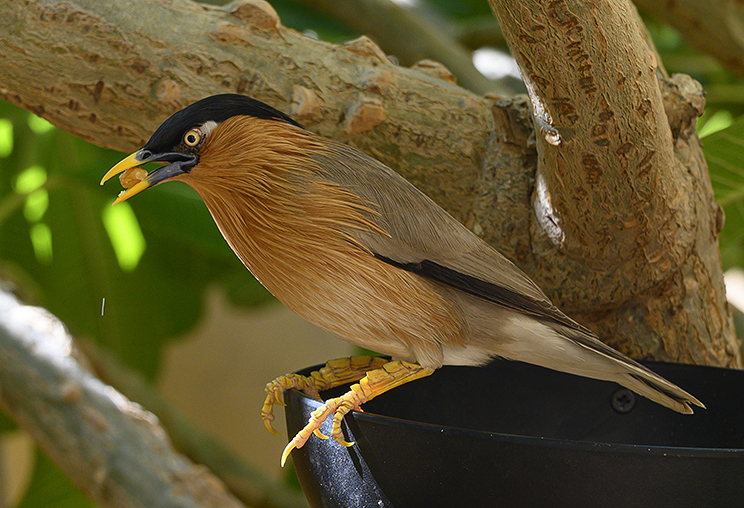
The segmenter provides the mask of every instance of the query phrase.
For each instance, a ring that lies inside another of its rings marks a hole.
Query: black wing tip
[[[593,333],[564,314],[548,300],[538,300],[507,287],[482,280],[468,274],[457,271],[434,261],[426,259],[414,262],[399,262],[374,252],[374,256],[384,262],[401,269],[454,288],[502,307],[511,309],[522,314],[529,314],[538,319],[553,322],[559,325],[594,337]]]

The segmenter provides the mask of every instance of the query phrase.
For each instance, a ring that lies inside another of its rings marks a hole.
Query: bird
[[[341,428],[342,417],[377,395],[402,384],[427,376],[443,365],[482,366],[496,359],[520,361],[580,376],[615,382],[676,412],[693,413],[691,406],[706,407],[694,396],[602,342],[595,333],[560,311],[524,272],[388,166],[353,147],[312,133],[286,114],[258,100],[239,94],[222,94],[205,97],[170,116],[154,132],[144,146],[108,170],[100,184],[118,174],[125,189],[114,201],[114,205],[162,182],[181,181],[192,187],[205,203],[224,239],[251,273],[283,304],[310,322],[358,346],[390,356],[390,360],[363,356],[331,361],[308,377],[288,373],[267,384],[267,397],[261,414],[270,432],[274,403],[282,404],[282,392],[294,387],[316,397],[325,388],[356,381],[345,395],[326,401],[284,449],[282,464],[293,449],[301,447],[314,434],[322,439],[321,423],[332,417],[331,437],[344,446],[354,445],[344,440]],[[151,161],[162,164],[149,173],[139,166]]]

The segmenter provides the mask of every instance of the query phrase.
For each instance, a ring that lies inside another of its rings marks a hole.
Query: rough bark
[[[87,494],[101,506],[119,508],[164,507],[197,508],[202,507],[239,508],[244,506],[227,491],[221,481],[212,475],[205,467],[196,465],[176,452],[154,416],[103,383],[82,367],[76,358],[72,340],[61,323],[44,310],[19,304],[13,296],[0,289],[0,406],[20,425],[31,433],[35,440],[67,475]]]
[[[348,142],[391,165],[528,272],[560,306],[632,357],[731,366],[741,365],[724,291],[716,239],[723,219],[714,199],[693,121],[703,108],[702,91],[687,77],[663,78],[634,11],[625,0],[585,3],[574,0],[491,0],[505,35],[530,84],[538,128],[524,97],[505,98],[494,103],[457,87],[445,68],[433,63],[412,69],[396,66],[366,37],[338,46],[313,40],[282,27],[273,9],[260,0],[245,0],[220,9],[184,1],[6,0],[0,3],[0,96],[45,117],[58,126],[99,145],[126,151],[135,150],[165,117],[194,100],[210,94],[229,91],[249,94],[288,112],[315,132]],[[135,442],[152,446],[159,466],[142,481],[191,481],[223,488],[169,450],[160,430],[140,410],[88,376],[63,355],[31,374],[19,367],[27,360],[0,326],[0,383],[3,406],[29,430],[71,476],[105,506],[146,506],[151,502],[112,503],[125,493],[101,451],[118,445],[111,440],[91,446],[75,437],[80,429],[114,439],[117,420],[88,405],[90,401],[132,409],[118,412],[130,419],[125,450]],[[51,377],[43,388],[33,379],[57,375],[60,368],[68,369],[80,382]],[[222,507],[237,502],[231,499],[217,502]]]
[[[719,210],[713,199],[700,146],[690,126],[702,107],[698,92],[671,93],[657,81],[655,54],[648,48],[635,11],[623,0],[595,2],[493,2],[508,41],[550,118],[542,118],[536,142],[523,98],[503,99],[495,104],[455,86],[445,68],[435,65],[412,70],[391,64],[380,49],[364,37],[339,46],[313,40],[281,26],[274,10],[260,0],[245,0],[220,9],[179,0],[156,2],[133,0],[111,4],[94,0],[8,0],[0,6],[0,95],[95,143],[128,151],[140,145],[164,117],[193,100],[209,94],[232,91],[250,94],[286,111],[317,133],[349,142],[395,168],[457,217],[523,267],[560,306],[597,330],[609,342],[635,357],[738,366],[739,358],[724,294],[716,244]],[[559,133],[561,144],[551,145],[545,138]]]
[[[530,216],[532,272],[572,315],[594,328],[614,346],[635,357],[738,366],[741,362],[733,335],[733,325],[725,298],[717,243],[721,211],[715,202],[700,145],[694,130],[694,120],[702,111],[704,101],[700,85],[683,75],[665,81],[633,6],[625,1],[580,2],[575,0],[525,1],[490,0],[530,92],[536,133],[537,163],[533,201],[534,214]]]
[[[460,197],[472,195],[493,123],[489,102],[454,85],[452,75],[440,65],[429,65],[413,70],[392,64],[381,49],[365,37],[337,46],[312,39],[283,27],[273,8],[261,0],[238,1],[223,8],[202,5],[184,0],[161,1],[139,0],[104,2],[96,0],[11,0],[0,2],[0,97],[38,113],[61,128],[103,146],[129,152],[140,146],[164,118],[195,100],[214,93],[235,92],[251,95],[289,113],[313,131],[352,143],[398,169],[463,221],[471,214],[470,202]]]

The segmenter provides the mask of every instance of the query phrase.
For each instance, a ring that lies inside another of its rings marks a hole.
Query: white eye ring
[[[185,145],[192,148],[198,146],[202,139],[202,132],[198,129],[195,128],[190,130],[183,136],[183,141]]]

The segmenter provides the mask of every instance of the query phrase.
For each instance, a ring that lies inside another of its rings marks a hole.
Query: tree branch
[[[412,69],[396,66],[366,37],[338,46],[312,40],[282,26],[272,8],[260,0],[243,0],[221,9],[179,0],[124,0],[113,3],[94,0],[6,0],[0,3],[0,97],[38,113],[62,128],[103,146],[129,151],[136,149],[165,117],[199,97],[226,91],[245,93],[283,109],[317,133],[350,143],[390,165],[525,269],[557,303],[633,357],[735,366],[741,364],[726,303],[716,239],[722,223],[693,123],[703,108],[702,90],[686,76],[658,80],[655,57],[645,40],[635,13],[624,0],[585,3],[574,0],[491,0],[506,38],[531,87],[538,136],[525,97],[505,98],[494,104],[435,76],[446,76],[439,67]],[[81,369],[70,354],[70,340],[56,320],[0,292],[0,402],[84,491],[105,506],[196,506],[240,506],[210,474],[175,453],[150,415]]]
[[[660,83],[656,59],[635,9],[625,0],[604,1],[588,4],[574,0],[554,0],[547,3],[534,0],[490,0],[530,92],[537,134],[537,164],[532,235],[537,277],[550,281],[547,288],[561,301],[575,302],[568,309],[594,326],[617,347],[632,356],[740,366],[730,313],[726,304],[718,253],[716,224],[721,211],[715,202],[700,145],[694,130],[694,120],[704,107],[701,86],[685,76]]]
[[[84,343],[83,348],[97,376],[104,382],[110,385],[132,400],[136,401],[155,414],[167,432],[175,447],[197,463],[203,464],[213,471],[239,499],[247,505],[268,508],[299,508],[308,506],[302,492],[291,491],[284,485],[273,482],[247,464],[228,450],[216,439],[199,428],[146,383],[140,375],[126,368],[112,356],[94,344]]]
[[[441,63],[456,77],[460,85],[479,94],[490,92],[501,94],[512,94],[518,92],[505,84],[490,80],[484,76],[474,67],[470,53],[444,30],[423,19],[415,10],[398,5],[390,0],[301,0],[302,3],[332,15],[357,32],[367,34],[377,41],[386,52],[393,54],[405,65],[412,65],[421,60],[432,59]]]
[[[75,484],[99,504],[106,507],[203,507],[238,508],[242,506],[206,468],[195,465],[174,451],[156,418],[93,376],[78,363],[71,338],[58,320],[43,309],[21,305],[13,296],[0,289],[0,405],[22,427],[30,432],[36,441]]]
[[[744,23],[744,13],[741,9],[740,3],[734,0],[718,0],[701,2],[694,0],[678,0],[671,2],[660,2],[653,0],[633,0],[639,9],[675,27],[691,45],[714,57],[742,77],[744,77],[744,39],[741,34]]]
[[[505,35],[551,119],[544,119],[535,146],[532,123],[522,98],[504,99],[495,104],[423,72],[392,65],[379,48],[364,37],[338,47],[310,39],[282,27],[272,8],[260,0],[245,0],[220,9],[177,0],[165,3],[137,0],[114,4],[92,0],[10,0],[0,3],[0,18],[8,29],[0,31],[0,94],[84,138],[127,151],[137,148],[164,117],[197,98],[227,90],[247,93],[287,111],[315,132],[351,143],[399,171],[452,214],[514,260],[544,288],[557,303],[634,357],[728,365],[740,363],[726,303],[716,242],[720,221],[699,143],[689,127],[702,107],[701,92],[688,83],[658,85],[655,56],[646,43],[636,13],[622,0],[594,4],[557,0],[548,3],[493,0]],[[544,140],[553,128],[563,137],[557,148]]]
[[[492,16],[488,17],[484,17],[466,20],[459,22],[452,27],[453,36],[465,47],[473,51],[483,46],[505,46],[506,42],[497,21]]]
[[[487,143],[494,130],[490,102],[450,83],[426,74],[427,68],[416,70],[393,65],[382,50],[365,37],[339,46],[311,39],[281,26],[274,10],[262,0],[242,0],[224,7],[213,7],[182,0],[128,0],[114,3],[95,0],[9,0],[0,3],[0,19],[6,28],[0,31],[0,97],[43,116],[61,128],[103,146],[129,152],[140,146],[165,117],[199,98],[221,92],[243,92],[283,110],[314,131],[353,144],[397,169],[464,222],[472,212],[472,200],[463,196],[473,196],[482,161],[488,159]]]

